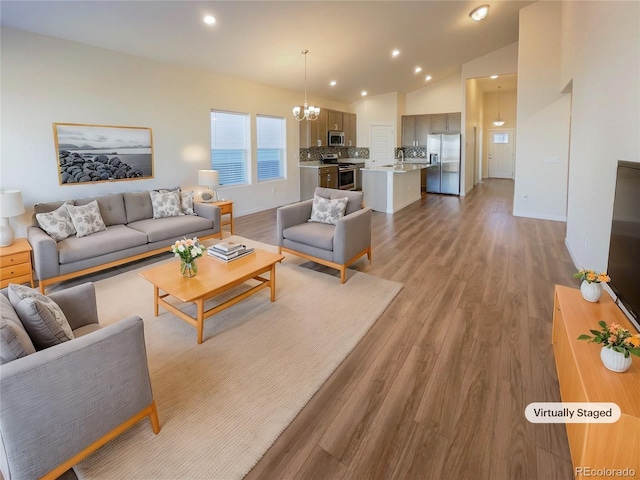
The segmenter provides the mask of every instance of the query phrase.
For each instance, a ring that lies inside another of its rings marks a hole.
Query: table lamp
[[[214,187],[218,186],[219,182],[219,172],[216,170],[198,170],[198,185],[208,187],[211,191],[211,193],[203,192],[201,196],[203,202],[207,202],[218,201],[217,193]]]
[[[0,246],[3,247],[10,246],[14,240],[14,232],[9,222],[9,218],[23,214],[25,211],[20,190],[8,190],[2,189],[0,192]]]

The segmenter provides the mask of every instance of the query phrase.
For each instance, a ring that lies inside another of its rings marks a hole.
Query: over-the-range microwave
[[[345,136],[344,132],[338,131],[329,131],[328,134],[328,146],[344,146],[345,144]]]

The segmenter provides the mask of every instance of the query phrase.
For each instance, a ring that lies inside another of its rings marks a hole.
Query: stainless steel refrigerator
[[[461,134],[438,134],[436,135],[428,135],[427,140],[427,158],[430,160],[427,168],[427,184],[426,188],[428,193],[438,193],[459,195],[460,191],[460,167],[461,145]]]

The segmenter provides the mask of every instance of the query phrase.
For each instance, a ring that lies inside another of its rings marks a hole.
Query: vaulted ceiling
[[[531,1],[300,1],[82,1],[23,1],[1,0],[0,25],[90,45],[181,66],[196,68],[301,92],[304,87],[304,56],[300,51],[307,48],[307,87],[310,98],[321,97],[348,104],[360,99],[362,90],[374,95],[390,92],[410,92],[459,72],[462,64],[518,41],[518,11]],[[491,6],[486,20],[475,22],[469,16],[470,11],[484,2]],[[213,15],[217,20],[212,26],[203,22],[204,15]],[[401,53],[392,58],[394,48]]]

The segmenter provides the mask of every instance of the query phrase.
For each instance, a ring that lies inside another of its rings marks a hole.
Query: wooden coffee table
[[[256,249],[254,252],[242,258],[226,263],[206,255],[198,259],[198,272],[196,276],[187,278],[181,276],[178,260],[147,269],[138,274],[154,285],[154,315],[158,316],[160,306],[197,328],[198,336],[197,344],[202,344],[204,319],[209,317],[233,305],[266,287],[271,287],[271,302],[275,301],[276,273],[276,264],[284,259],[283,255]],[[261,282],[246,291],[207,310],[204,309],[205,301],[251,279]],[[194,303],[197,308],[197,317],[192,317],[164,299],[169,295],[181,301]],[[270,271],[269,279],[260,275]],[[166,293],[160,295],[160,290]]]

